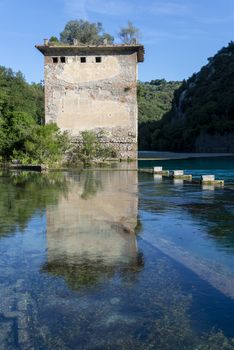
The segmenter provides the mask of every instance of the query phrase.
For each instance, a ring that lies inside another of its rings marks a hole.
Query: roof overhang
[[[123,44],[119,45],[115,44],[113,45],[86,45],[88,46],[82,45],[83,46],[75,45],[34,45],[43,55],[48,56],[59,56],[66,55],[70,56],[75,55],[89,55],[96,54],[94,55],[122,54],[126,54],[137,53],[138,62],[144,62],[144,55],[145,51],[143,45],[134,44],[128,45]]]

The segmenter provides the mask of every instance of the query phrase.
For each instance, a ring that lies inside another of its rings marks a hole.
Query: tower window
[[[80,57],[80,62],[82,63],[86,63],[86,57]]]
[[[102,58],[100,57],[96,57],[95,60],[96,58],[96,63],[101,63],[102,62]]]
[[[60,62],[62,63],[66,63],[66,58],[64,57],[60,57]]]
[[[52,57],[53,63],[58,63],[58,57],[53,57],[53,59]]]

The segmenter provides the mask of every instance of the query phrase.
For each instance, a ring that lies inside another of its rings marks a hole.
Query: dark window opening
[[[86,57],[80,57],[80,62],[82,63],[86,63]]]
[[[62,63],[66,63],[66,58],[64,57],[60,57],[60,62]]]
[[[100,57],[96,57],[96,63],[101,63],[102,62],[102,58]]]
[[[53,59],[52,57],[53,63],[58,63],[58,57],[53,57]]]

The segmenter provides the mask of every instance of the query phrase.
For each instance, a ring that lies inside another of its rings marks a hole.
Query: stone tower
[[[45,41],[44,45],[36,45],[36,47],[45,57],[45,123],[56,122],[62,131],[68,131],[75,140],[83,130],[91,130],[97,133],[103,132],[102,141],[113,146],[117,151],[120,158],[125,159],[129,158],[133,159],[137,158],[137,123],[138,119],[137,98],[137,63],[144,61],[144,47],[140,45],[105,45],[93,46],[67,45],[63,44],[57,45],[52,45]]]

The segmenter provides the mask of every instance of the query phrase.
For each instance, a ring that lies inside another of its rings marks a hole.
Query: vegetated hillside
[[[172,110],[163,117],[162,120],[154,125],[152,148],[156,150],[188,151],[213,152],[234,152],[234,43],[232,42],[226,47],[221,49],[215,56],[208,59],[208,64],[202,68],[197,74],[193,74],[188,80],[183,82],[181,86],[175,93]]]
[[[23,74],[20,72],[13,72],[12,69],[0,66],[0,118],[4,118],[8,116],[11,112],[24,112],[29,114],[39,123],[43,122],[44,116],[44,90],[42,84],[35,84],[37,83],[28,84],[25,80]]]
[[[175,81],[170,81],[168,82],[164,79],[160,79],[156,80],[152,80],[151,82],[139,82],[138,87],[138,100],[139,122],[139,149],[143,150],[143,149],[147,150],[151,149],[152,137],[155,126],[155,121],[159,120],[171,109],[174,91],[180,87],[181,82]]]

